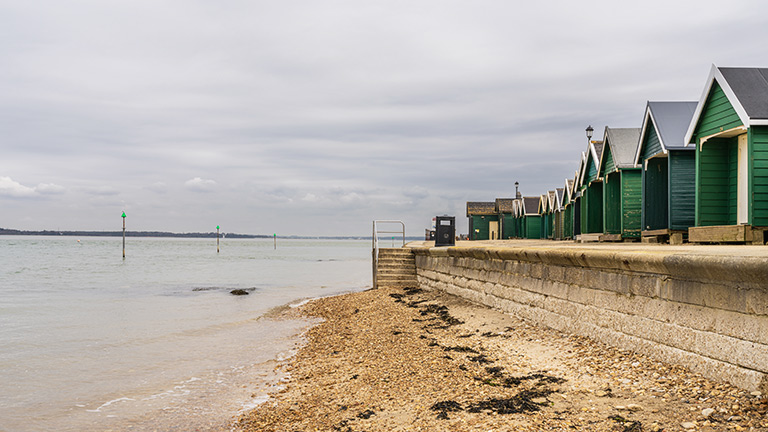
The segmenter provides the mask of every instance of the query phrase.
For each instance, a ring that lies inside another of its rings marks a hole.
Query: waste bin
[[[455,246],[455,216],[436,216],[436,228],[435,245],[436,247],[445,246]]]

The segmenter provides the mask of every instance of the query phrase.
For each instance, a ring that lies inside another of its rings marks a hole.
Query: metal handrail
[[[404,222],[397,220],[373,220],[372,245],[372,263],[373,267],[372,271],[373,287],[378,288],[377,276],[379,248],[379,243],[378,234],[402,234],[402,246],[405,246],[405,238],[406,228]],[[377,224],[400,224],[402,228],[400,231],[379,231]]]

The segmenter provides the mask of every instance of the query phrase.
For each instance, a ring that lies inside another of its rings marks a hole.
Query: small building
[[[587,152],[585,164],[581,174],[580,184],[581,188],[580,218],[581,232],[580,241],[597,241],[603,233],[603,181],[600,175],[599,168],[603,150],[603,141],[590,141]],[[592,236],[586,237],[590,234],[595,234]]]
[[[528,239],[537,239],[541,238],[541,216],[539,213],[539,209],[540,197],[523,197],[521,200],[521,205],[520,212],[522,221],[521,230],[521,237]]]
[[[641,173],[640,168],[635,166],[635,156],[641,128],[613,128],[605,127],[603,149],[598,174],[603,180],[603,234],[600,241],[620,241],[624,239],[640,239],[641,229]]]
[[[581,212],[582,196],[586,187],[582,184],[583,174],[586,166],[587,158],[587,152],[582,152],[579,167],[576,173],[574,180],[572,199],[573,203],[572,216],[573,214],[572,231],[572,235],[574,240],[580,239],[581,231]]]
[[[524,238],[524,215],[523,202],[522,198],[516,198],[513,203],[513,212],[515,220],[515,238]]]
[[[552,238],[556,240],[560,240],[564,239],[564,216],[565,214],[563,204],[564,188],[556,188],[555,190],[553,208],[554,215],[553,226],[553,234]]]
[[[574,213],[574,207],[573,203],[574,195],[574,179],[565,179],[565,186],[561,205],[563,209],[563,222],[564,226],[563,231],[563,239],[573,239]]]
[[[514,238],[516,235],[514,215],[514,199],[510,198],[497,198],[495,201],[495,210],[499,218],[499,239],[507,239]]]
[[[641,168],[642,189],[641,222],[643,241],[669,240],[671,244],[680,244],[688,233],[688,228],[695,225],[695,145],[685,146],[685,136],[698,102],[655,102],[649,101],[646,108],[635,158],[635,165]]]
[[[766,227],[768,227],[768,68],[719,68],[713,65],[685,136],[686,145],[696,147],[696,178],[695,227],[689,228],[689,241],[694,242],[740,242],[764,244]]]
[[[498,239],[499,216],[496,212],[496,207],[495,202],[467,202],[467,216],[469,220],[469,240],[481,240]]]
[[[552,221],[552,213],[550,205],[549,195],[548,194],[542,194],[539,198],[538,211],[541,216],[540,233],[540,238],[544,239],[551,238],[552,232],[551,233]]]

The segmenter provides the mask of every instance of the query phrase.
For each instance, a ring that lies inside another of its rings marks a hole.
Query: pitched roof
[[[557,194],[556,196],[556,190],[550,190],[552,191],[548,191],[548,211],[551,212],[560,206],[556,203]]]
[[[606,127],[604,137],[605,146],[609,146],[616,168],[631,168],[635,166],[634,155],[635,157],[641,130],[640,128],[610,128]],[[600,162],[602,165],[602,158],[606,155],[604,150]]]
[[[543,194],[539,197],[538,212],[542,214],[545,213],[549,211],[547,194]]]
[[[768,119],[768,68],[738,68],[724,67],[718,69],[742,106],[750,119]]]
[[[555,193],[555,210],[561,210],[563,206],[563,201],[565,193],[565,188],[556,188]]]
[[[744,126],[748,127],[754,125],[768,125],[768,68],[737,68],[727,67],[719,68],[713,64],[695,112],[687,129],[685,136],[686,147],[690,144],[710,91],[715,81],[719,84]]]
[[[649,101],[647,105],[640,136],[636,150],[635,159],[636,164],[641,163],[642,145],[642,141],[645,135],[649,125],[653,125],[663,151],[666,154],[669,149],[686,149],[685,145],[685,134],[696,109],[698,103],[694,101]],[[689,146],[687,149],[693,149]]]
[[[576,172],[576,176],[575,181],[577,184],[576,190],[577,189],[583,184],[584,172],[586,169],[587,156],[587,152],[582,152],[581,155],[581,159],[578,171]]]
[[[522,201],[523,215],[538,215],[538,209],[540,197],[523,197]]]
[[[573,195],[574,183],[574,179],[565,179],[564,197],[567,197],[569,201],[572,199]]]
[[[583,165],[583,169],[580,176],[580,184],[584,184],[586,176],[588,169],[590,159],[595,164],[595,168],[599,170],[600,163],[602,156],[604,146],[602,141],[590,141]],[[598,178],[599,176],[599,171],[598,172]]]
[[[513,213],[513,203],[514,199],[510,198],[497,198],[495,201],[495,207],[496,213]]]
[[[495,202],[467,202],[467,217],[474,215],[496,215]]]

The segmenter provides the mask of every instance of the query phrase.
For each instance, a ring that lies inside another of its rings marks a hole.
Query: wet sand
[[[285,388],[275,393],[270,400],[238,418],[233,427],[237,431],[368,431],[577,430],[608,431],[747,430],[768,431],[768,401],[762,394],[753,394],[691,373],[683,368],[654,361],[642,355],[615,349],[589,340],[530,325],[517,318],[442,293],[417,290],[382,289],[315,300],[293,312],[325,320],[306,333],[307,344],[290,360],[278,367],[290,377]]]

